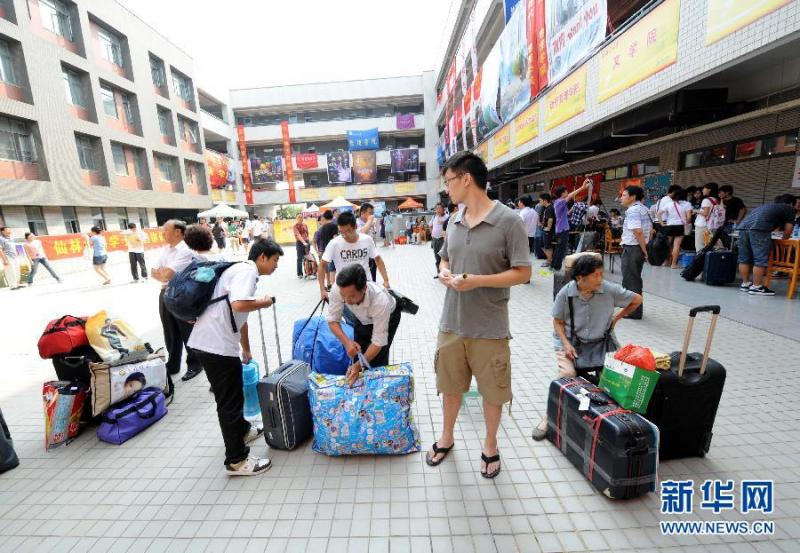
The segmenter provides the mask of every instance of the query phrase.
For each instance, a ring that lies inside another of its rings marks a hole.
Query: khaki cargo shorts
[[[469,389],[473,375],[475,376],[481,396],[488,402],[494,405],[502,405],[512,400],[511,382],[510,351],[509,339],[496,339],[466,338],[453,333],[439,332],[437,339],[437,346],[434,363],[438,391],[443,394],[454,395],[466,393]]]

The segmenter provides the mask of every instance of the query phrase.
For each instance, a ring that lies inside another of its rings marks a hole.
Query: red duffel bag
[[[57,355],[67,354],[81,346],[88,346],[89,342],[85,331],[86,317],[78,317],[67,315],[49,322],[38,342],[39,355],[44,359],[50,359]]]

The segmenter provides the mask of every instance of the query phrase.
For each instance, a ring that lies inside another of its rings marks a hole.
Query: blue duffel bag
[[[351,388],[342,377],[312,372],[308,377],[309,401],[313,418],[314,438],[312,447],[314,451],[331,456],[368,454],[389,455],[407,454],[420,451],[419,433],[413,416],[414,388],[413,369],[408,363],[365,370]],[[362,364],[367,366],[362,357]]]
[[[293,329],[293,359],[303,361],[309,364],[314,371],[324,374],[344,375],[351,362],[342,344],[330,330],[326,319],[322,315],[314,316],[318,308],[324,305],[323,300],[317,305],[309,318],[295,321]],[[353,327],[342,320],[341,325],[346,336],[352,340],[354,336]]]

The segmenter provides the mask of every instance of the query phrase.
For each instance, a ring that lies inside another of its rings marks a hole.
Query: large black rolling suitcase
[[[90,364],[103,362],[100,357],[91,346],[79,346],[69,353],[52,356],[52,361],[58,380],[79,383],[87,388],[83,411],[81,415],[81,422],[99,424],[101,416],[92,417],[92,405]]]
[[[726,372],[722,365],[708,356],[720,310],[718,305],[691,308],[682,350],[671,354],[671,367],[669,371],[661,371],[659,380],[651,397],[645,417],[658,426],[661,436],[659,455],[662,460],[686,457],[704,456],[709,450],[712,437],[713,425],[725,382]],[[687,353],[696,315],[702,312],[711,312],[712,316],[704,353]]]
[[[655,490],[657,473],[659,432],[657,427],[640,415],[622,408],[608,395],[585,379],[578,377],[557,379],[551,383],[548,397],[547,414],[548,424],[547,437],[593,485],[600,492],[612,499],[623,499],[637,497]],[[580,411],[582,401],[585,409]]]
[[[688,267],[687,267],[680,273],[681,277],[688,281],[694,281],[704,271],[706,264],[706,255],[713,250],[714,246],[718,241],[722,240],[725,235],[723,228],[720,228],[713,234],[711,239],[705,247],[698,251]]]
[[[0,474],[17,467],[19,464],[19,460],[13,446],[13,443],[10,432],[2,414],[0,409]]]
[[[292,450],[305,441],[313,434],[313,421],[309,403],[307,378],[311,371],[310,364],[295,359],[284,364],[280,358],[280,343],[278,333],[277,317],[273,303],[276,336],[280,366],[270,375],[265,354],[264,365],[267,373],[256,385],[264,427],[265,440],[270,447],[278,449]],[[260,325],[263,349],[265,347],[262,323]],[[259,321],[261,323],[260,310]]]
[[[735,282],[737,271],[737,254],[729,250],[716,250],[705,253],[703,279],[706,285],[719,286],[729,284]]]

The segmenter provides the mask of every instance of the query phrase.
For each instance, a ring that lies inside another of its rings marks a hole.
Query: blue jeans
[[[39,264],[43,265],[56,280],[60,282],[61,279],[51,266],[46,258],[38,258],[32,260],[32,263],[29,275],[28,276],[27,282],[30,286],[32,284],[36,273],[38,269]]]
[[[771,246],[771,233],[767,231],[751,230],[740,230],[738,242],[738,263],[741,264],[765,268],[768,266]]]

